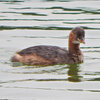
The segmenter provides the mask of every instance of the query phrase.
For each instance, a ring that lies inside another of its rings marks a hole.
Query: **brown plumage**
[[[68,51],[59,47],[55,46],[47,46],[43,45],[30,47],[22,50],[16,53],[11,59],[12,62],[20,62],[27,65],[47,65],[62,64],[73,64],[82,63],[83,61],[83,56],[79,46],[80,46],[80,43],[84,43],[85,33],[83,28],[77,27],[73,29],[72,30],[69,35],[68,46]]]

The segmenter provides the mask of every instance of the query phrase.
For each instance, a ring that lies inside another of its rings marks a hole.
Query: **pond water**
[[[0,100],[57,100],[68,100],[100,100],[100,0],[0,0]],[[84,63],[79,65],[59,65],[43,67],[29,66],[25,66],[13,67],[10,61],[10,59],[15,52],[28,47],[38,45],[54,45],[62,47],[67,49],[68,45],[67,46],[68,35],[71,29],[77,26],[81,26],[85,29],[86,35],[86,44],[81,46],[81,50],[83,51],[84,57]]]

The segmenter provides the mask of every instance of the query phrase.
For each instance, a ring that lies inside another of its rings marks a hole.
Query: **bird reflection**
[[[67,73],[69,77],[68,76],[68,81],[73,82],[81,82],[82,80],[82,76],[79,75],[80,70],[80,66],[76,64],[74,65],[68,65],[68,72]]]
[[[62,71],[65,75],[67,70],[68,79],[67,77],[65,78],[59,78],[61,79],[57,78],[54,78],[50,79],[52,78],[48,79],[50,78],[44,79],[36,79],[36,81],[62,81],[77,82],[81,82],[82,80],[82,76],[80,75],[81,69],[80,71],[80,66],[76,64],[72,65],[67,65],[59,68],[57,67],[53,67],[49,66],[49,68],[47,65],[47,69],[45,65],[44,67],[42,66],[30,66],[29,68],[29,66],[24,69],[27,69],[29,71],[30,68],[31,70],[32,68],[33,72],[32,71],[27,73],[39,73],[37,74],[44,73],[53,73],[51,72],[55,73],[53,72],[59,73],[57,72],[61,73],[60,72],[62,73]],[[18,67],[23,65],[20,64],[19,66],[19,63],[14,63],[13,67]],[[38,71],[35,69],[38,68]],[[24,71],[23,73],[25,73]]]

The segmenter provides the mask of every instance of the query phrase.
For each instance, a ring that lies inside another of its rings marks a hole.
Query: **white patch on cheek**
[[[81,43],[77,40],[73,41],[73,44],[79,44]]]

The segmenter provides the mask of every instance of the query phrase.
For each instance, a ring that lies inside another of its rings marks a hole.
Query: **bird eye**
[[[81,34],[77,34],[77,38],[80,38],[81,36]]]

